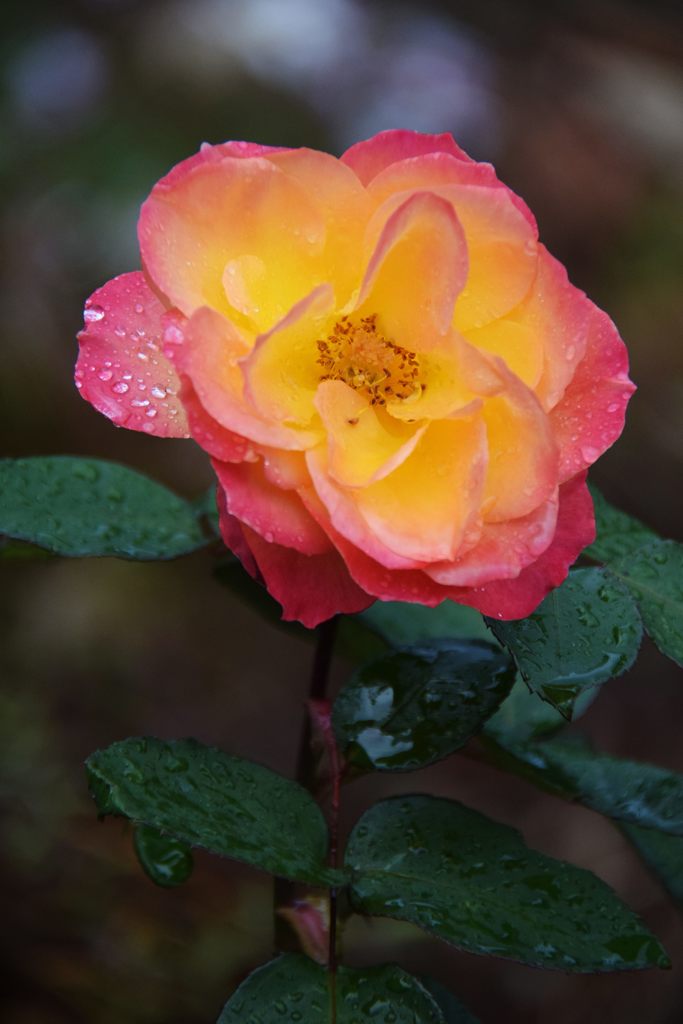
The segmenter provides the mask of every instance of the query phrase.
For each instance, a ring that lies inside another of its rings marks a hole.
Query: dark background
[[[680,536],[683,387],[681,270],[683,263],[683,26],[675,3],[577,2],[360,3],[355,0],[77,0],[49,3],[5,1],[2,13],[0,127],[2,329],[5,358],[0,409],[4,454],[77,453],[112,458],[145,470],[190,497],[210,483],[206,457],[189,442],[166,442],[116,429],[79,399],[71,380],[83,299],[109,276],[139,266],[134,237],[137,208],[157,178],[202,142],[235,138],[340,151],[355,140],[390,126],[452,132],[475,157],[494,161],[502,178],[524,196],[538,216],[542,238],[568,266],[573,280],[614,316],[630,349],[637,392],[623,438],[593,474],[609,497],[668,536]],[[6,825],[0,842],[1,1016],[9,1024],[209,1024],[238,978],[271,953],[270,880],[256,872],[200,855],[190,884],[172,892],[155,889],[135,865],[127,828],[116,820],[97,825],[80,763],[92,750],[129,734],[192,735],[292,774],[311,649],[306,643],[267,626],[212,579],[206,553],[167,565],[63,560],[3,563],[1,588],[0,798]],[[595,814],[568,806],[461,756],[417,776],[353,784],[346,801],[347,823],[379,793],[426,788],[458,798],[523,830],[529,844],[594,870],[620,893],[664,940],[675,963],[672,971],[574,978],[450,951],[406,925],[354,921],[346,941],[351,961],[397,959],[410,969],[427,968],[454,987],[486,1024],[601,1022],[672,1024],[683,1020],[683,927],[676,911],[616,830]],[[646,643],[636,669],[609,684],[581,724],[604,749],[682,770],[683,683],[670,664]]]

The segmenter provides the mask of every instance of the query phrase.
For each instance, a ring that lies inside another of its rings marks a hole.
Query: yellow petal
[[[427,561],[453,559],[467,528],[477,519],[486,468],[486,438],[484,425],[480,415],[440,421],[431,423],[410,457],[385,478],[358,492],[356,500],[358,510],[372,532],[387,547],[407,557]]]
[[[315,402],[328,437],[328,465],[331,476],[340,484],[350,487],[362,487],[387,475],[411,454],[424,430],[402,424],[371,405],[368,399],[341,381],[330,380],[320,383]]]

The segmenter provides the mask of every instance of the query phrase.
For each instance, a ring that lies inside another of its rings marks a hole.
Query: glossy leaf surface
[[[518,677],[510,693],[492,717],[485,723],[484,733],[507,744],[517,744],[556,732],[568,724],[560,712],[536,693],[531,691],[523,679]],[[584,691],[577,697],[573,710],[573,719],[578,718],[592,703],[599,691],[596,687]]]
[[[614,757],[593,751],[586,744],[573,740],[511,746],[506,749],[518,762],[520,774],[545,788],[618,820],[683,836],[683,776],[654,765]],[[507,767],[515,767],[509,761]]]
[[[336,978],[336,1015],[332,1009],[332,992],[328,973],[325,968],[298,954],[287,954],[257,969],[242,983],[223,1009],[217,1024],[283,1024],[288,1021],[304,1024],[363,1024],[367,1021],[387,1024],[448,1024],[435,1001],[418,980],[397,966],[389,965],[356,970],[340,966]]]
[[[363,769],[410,770],[422,767],[447,756],[462,746],[476,733],[509,693],[515,678],[515,669],[509,656],[498,647],[483,641],[472,640],[425,647],[414,647],[391,653],[358,670],[340,693],[334,705],[333,723],[340,747],[353,764]]]
[[[601,563],[610,563],[634,552],[657,538],[657,535],[638,520],[610,504],[593,485],[589,485],[594,504],[597,536],[595,542],[586,549],[583,553]]]
[[[377,601],[355,618],[378,634],[392,647],[402,647],[415,644],[426,644],[433,640],[470,638],[491,639],[482,615],[474,609],[446,600],[436,607],[432,608],[408,602]]]
[[[491,820],[459,803],[428,796],[390,798],[372,807],[355,826],[347,846],[346,863],[352,870],[351,903],[358,912],[413,922],[442,939],[468,951],[515,959],[531,965],[574,972],[607,971],[668,965],[668,958],[655,938],[607,885],[588,872],[529,849],[517,831]]]
[[[683,837],[670,835],[647,828],[631,825],[623,825],[622,831],[636,848],[644,861],[661,882],[676,902],[683,908]]]
[[[341,884],[340,873],[326,868],[328,830],[320,809],[306,790],[264,767],[189,740],[165,741],[149,738],[127,739],[91,755],[86,762],[91,789],[101,815],[118,814],[160,830],[191,846],[201,846],[214,853],[242,861],[278,875],[316,885]]]
[[[683,666],[683,545],[671,540],[659,540],[644,547],[610,566],[610,570],[631,589],[637,600],[646,630],[663,654]]]
[[[158,483],[124,466],[93,459],[58,456],[0,460],[0,533],[35,544],[63,556],[110,556],[145,560],[168,559],[192,552],[206,543],[192,506]]]
[[[573,570],[566,581],[546,598],[535,612],[526,619],[511,621],[488,620],[491,628],[499,640],[509,648],[523,677],[532,689],[560,710],[565,717],[571,717],[575,700],[584,689],[598,685],[628,669],[636,657],[642,637],[642,626],[635,603],[628,589],[600,567]]]
[[[134,838],[134,847],[141,866],[151,880],[162,887],[175,887],[187,881],[193,870],[193,860],[191,850],[187,845],[144,824],[140,824],[135,827]]]

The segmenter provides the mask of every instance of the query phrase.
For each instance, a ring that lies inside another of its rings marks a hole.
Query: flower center
[[[407,399],[421,390],[419,382],[419,363],[416,354],[388,339],[377,329],[377,314],[372,314],[355,322],[349,316],[343,316],[335,323],[330,335],[316,342],[319,354],[317,362],[323,369],[320,380],[341,380],[355,390],[365,394],[373,405],[385,405],[387,401]]]

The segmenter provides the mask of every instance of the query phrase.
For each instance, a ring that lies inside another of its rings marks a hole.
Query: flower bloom
[[[191,437],[210,454],[217,477],[221,528],[226,543],[283,606],[285,616],[312,626],[338,612],[357,612],[377,598],[435,605],[448,598],[504,619],[526,616],[565,578],[570,564],[595,535],[592,505],[585,481],[587,467],[619,436],[631,392],[626,350],[611,320],[568,281],[565,269],[540,245],[535,220],[523,201],[499,181],[491,165],[473,161],[447,136],[390,130],[351,147],[340,159],[310,149],[280,149],[245,143],[207,145],[160,180],[141,209],[139,233],[143,270],[116,277],[88,299],[75,378],[83,396],[118,425],[165,437]]]

